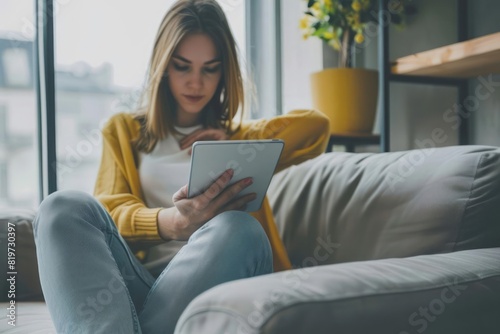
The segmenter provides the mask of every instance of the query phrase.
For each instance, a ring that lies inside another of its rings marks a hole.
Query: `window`
[[[310,73],[321,70],[323,66],[322,43],[318,40],[310,39],[305,42],[302,38],[302,33],[299,28],[299,21],[308,4],[302,0],[275,0],[258,1],[247,1],[247,14],[250,18],[249,31],[250,39],[247,44],[247,48],[250,55],[250,65],[253,70],[251,74],[256,87],[257,103],[252,106],[252,118],[271,117],[277,114],[286,113],[294,109],[312,108],[312,102],[310,88]]]
[[[100,132],[105,121],[115,112],[132,111],[138,102],[155,36],[161,19],[174,0],[152,0],[147,2],[112,0],[104,2],[97,0],[54,0],[54,37],[56,66],[54,75],[56,86],[56,128],[43,128],[44,132],[56,135],[58,189],[76,189],[92,192],[101,153],[102,140]],[[35,0],[2,0],[2,10],[0,14],[0,209],[7,207],[38,207],[40,188],[37,116],[34,40],[36,31]],[[220,0],[237,41],[243,63],[246,50],[246,25],[245,0]]]
[[[174,1],[170,0],[158,0],[143,2],[128,0],[74,0],[61,2],[54,16],[56,72],[56,107],[57,177],[59,189],[76,189],[92,193],[101,156],[102,139],[100,132],[105,121],[114,113],[125,111],[133,111],[139,99],[156,33],[164,14]],[[221,5],[225,11],[238,44],[241,54],[245,55],[245,1],[220,0]]]
[[[27,208],[36,208],[39,198],[38,153],[36,147],[37,124],[36,109],[36,95],[34,89],[34,53],[33,49],[34,31],[34,2],[30,0],[2,0],[2,9],[0,13],[0,209],[20,207]]]
[[[31,68],[30,63],[31,59],[29,59],[28,50],[24,48],[14,47],[10,47],[5,49],[2,56],[3,64],[2,64],[5,71],[5,82],[7,86],[14,88],[29,88],[31,83]]]

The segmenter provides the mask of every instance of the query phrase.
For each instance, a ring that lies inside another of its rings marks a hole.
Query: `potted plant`
[[[327,69],[311,74],[311,86],[314,107],[325,113],[330,119],[330,125],[331,133],[341,134],[348,133],[371,133],[376,112],[378,93],[378,71],[352,67],[353,54],[365,40],[365,30],[369,23],[378,23],[377,0],[306,0],[308,5],[300,24],[304,38],[317,37],[339,52],[339,61],[338,68]],[[389,21],[401,27],[404,25],[406,16],[414,12],[415,8],[409,4],[409,0],[389,0]]]

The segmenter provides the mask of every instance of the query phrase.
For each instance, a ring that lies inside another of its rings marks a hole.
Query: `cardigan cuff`
[[[157,222],[157,217],[161,209],[162,208],[141,208],[135,212],[135,214],[133,218],[135,231],[134,232],[135,235],[146,236],[150,236],[159,237],[158,227]]]

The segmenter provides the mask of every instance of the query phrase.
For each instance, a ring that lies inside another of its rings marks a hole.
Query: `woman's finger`
[[[195,132],[191,134],[182,140],[180,144],[182,149],[184,149],[192,145],[196,141],[213,139],[215,138],[214,133],[212,129],[203,129]]]
[[[228,169],[205,191],[200,195],[198,196],[202,196],[210,202],[219,196],[219,195],[226,187],[232,178],[234,174],[234,172],[232,169]]]
[[[256,193],[251,193],[246,195],[245,195],[234,200],[229,202],[227,205],[223,206],[220,212],[228,211],[232,210],[243,211],[245,210],[249,202],[250,202],[256,199]]]
[[[198,129],[181,140],[180,143],[181,148],[185,146],[190,146],[186,144],[192,141],[192,138],[197,136],[206,129]]]
[[[181,139],[180,146],[182,150],[183,150],[191,146],[194,142],[198,141],[209,140],[220,140],[227,139],[227,136],[223,130],[213,129],[203,129],[194,132],[182,140]]]
[[[253,182],[252,178],[245,178],[235,183],[229,187],[223,190],[217,198],[215,198],[212,205],[218,208],[223,207],[236,198],[241,191],[251,185]]]
[[[187,184],[181,188],[175,193],[174,194],[172,198],[173,202],[176,202],[187,198],[188,190],[188,186]]]

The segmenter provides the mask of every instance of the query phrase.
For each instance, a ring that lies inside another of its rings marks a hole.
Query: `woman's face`
[[[200,123],[200,113],[202,110],[212,98],[217,88],[221,78],[222,64],[215,46],[211,38],[205,34],[193,34],[187,36],[181,41],[173,55],[167,69],[169,86],[173,96],[177,102],[176,121],[176,126],[192,126]]]

